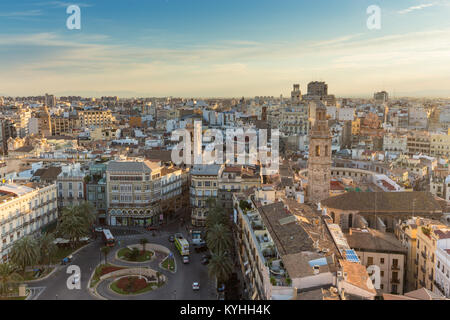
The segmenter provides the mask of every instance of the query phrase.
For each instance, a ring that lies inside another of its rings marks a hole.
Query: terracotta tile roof
[[[434,198],[430,192],[349,192],[344,194],[329,198],[322,201],[322,206],[331,209],[333,208],[342,210],[355,211],[362,213],[393,213],[400,214],[405,213],[410,214],[414,213],[418,214],[423,213],[440,215],[442,212],[441,206],[439,204]],[[413,202],[415,203],[413,208]]]

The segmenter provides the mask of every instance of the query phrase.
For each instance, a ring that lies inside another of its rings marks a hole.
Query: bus
[[[182,256],[186,256],[190,254],[189,249],[189,244],[187,240],[180,234],[176,234],[175,237],[175,246],[181,255]]]
[[[108,229],[103,229],[102,236],[103,234],[103,239],[105,243],[106,246],[111,247],[115,246],[115,240],[110,230]]]

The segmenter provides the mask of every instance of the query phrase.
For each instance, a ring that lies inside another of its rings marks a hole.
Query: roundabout
[[[157,244],[147,243],[145,247],[139,244],[132,244],[119,248],[112,253],[114,258],[109,260],[111,263],[98,265],[93,273],[89,282],[89,286],[93,294],[102,299],[129,299],[136,296],[145,297],[151,292],[160,291],[168,282],[168,276],[175,274],[176,270],[168,270],[161,267],[162,262],[166,261],[174,255],[167,247]],[[164,271],[167,275],[163,274]]]

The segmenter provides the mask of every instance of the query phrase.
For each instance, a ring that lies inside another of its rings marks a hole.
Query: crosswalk
[[[29,291],[29,295],[27,296],[26,300],[37,300],[39,296],[43,293],[46,288],[47,287],[33,287],[26,289]]]

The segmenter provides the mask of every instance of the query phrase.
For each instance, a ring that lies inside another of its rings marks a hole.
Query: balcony
[[[392,265],[391,268],[392,270],[399,271],[400,270],[400,266],[396,265]]]
[[[391,282],[393,284],[400,284],[400,280],[398,279],[392,279]]]
[[[427,255],[426,252],[422,251],[421,252],[421,256],[425,259],[427,259]]]
[[[418,259],[414,259],[415,266],[416,265],[418,265]]]
[[[430,281],[434,281],[434,277],[433,274],[430,274],[428,277],[428,278]]]
[[[422,272],[422,273],[426,273],[426,267],[425,266],[421,266],[420,269]]]
[[[421,280],[419,280],[419,285],[422,287],[426,287],[425,284],[425,282]]]

